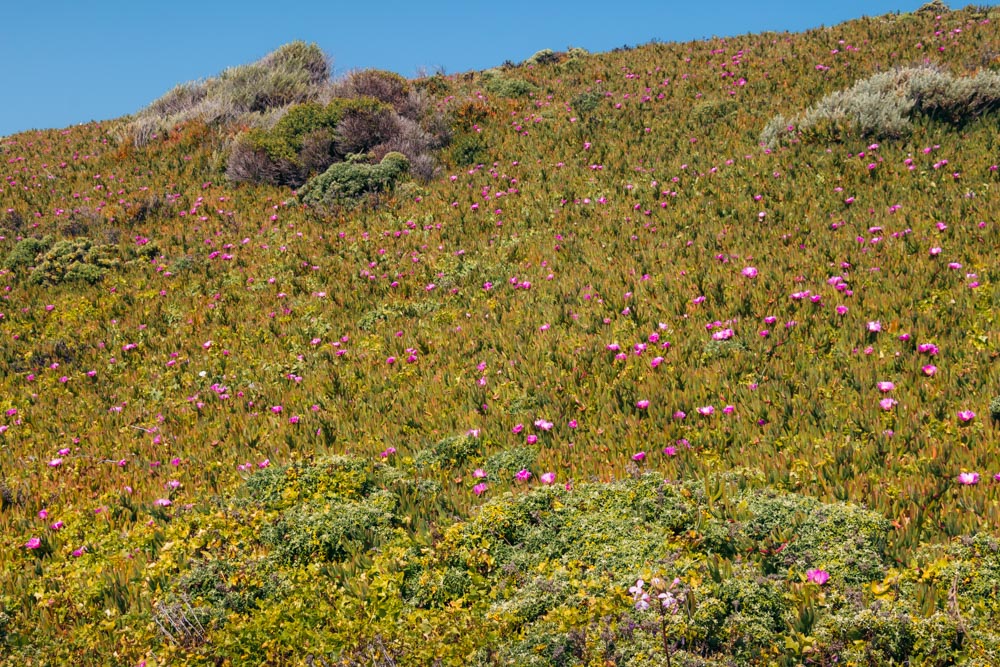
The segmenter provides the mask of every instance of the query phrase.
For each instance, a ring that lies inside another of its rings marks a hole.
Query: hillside
[[[798,34],[774,33],[622,48],[603,54],[549,51],[492,70],[410,80],[370,69],[334,82],[318,48],[295,42],[254,63],[175,89],[148,108],[121,120],[0,137],[0,665],[982,665],[1000,664],[1000,334],[1000,9],[971,8],[866,18]]]

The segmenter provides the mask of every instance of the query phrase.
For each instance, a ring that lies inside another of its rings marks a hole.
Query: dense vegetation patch
[[[199,114],[133,141],[120,131],[132,118],[0,139],[0,664],[297,664],[786,665],[998,664],[996,577],[1000,512],[1000,365],[996,113],[984,107],[967,118],[911,112],[901,136],[874,141],[845,118],[841,132],[769,148],[758,145],[766,120],[917,62],[964,79],[997,67],[997,9],[922,12],[874,17],[798,34],[768,34],[623,48],[597,55],[554,52],[492,73],[529,93],[499,96],[477,72],[413,79],[367,69],[270,103],[241,102],[235,121]],[[429,180],[398,134],[374,144],[369,139],[385,121],[457,141],[431,150]],[[267,178],[227,179],[234,144],[247,146]],[[289,68],[310,80],[307,56]]]

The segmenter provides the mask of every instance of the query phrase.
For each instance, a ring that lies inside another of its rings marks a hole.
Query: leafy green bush
[[[393,188],[409,169],[409,162],[405,156],[400,153],[389,153],[376,165],[350,161],[333,164],[325,172],[306,183],[299,193],[302,202],[312,205],[328,205],[349,203],[365,195],[384,192]]]
[[[90,239],[80,238],[72,240],[62,240],[54,243],[52,247],[38,256],[36,265],[30,279],[31,283],[52,285],[64,282],[82,282],[93,284],[101,281],[109,269],[120,266],[120,262],[117,256],[117,249],[112,246],[95,245]]]
[[[512,78],[504,76],[495,76],[488,79],[484,86],[487,92],[500,97],[513,98],[525,97],[538,91],[538,87],[534,84],[526,80],[517,78]]]
[[[41,239],[34,237],[28,237],[19,241],[4,260],[3,267],[16,271],[29,268],[35,264],[39,255],[50,248],[53,242],[52,237],[46,237]]]
[[[366,151],[383,141],[391,130],[385,130],[392,108],[373,98],[337,98],[325,105],[313,102],[292,106],[271,129],[256,128],[249,131],[234,144],[227,166],[227,177],[233,181],[265,182],[298,186],[305,182],[311,174],[322,171],[349,152]]]

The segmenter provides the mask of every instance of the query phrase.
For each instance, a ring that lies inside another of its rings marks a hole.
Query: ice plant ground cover
[[[305,205],[290,187],[227,181],[227,161],[245,128],[195,116],[166,129],[152,122],[137,143],[127,119],[0,139],[0,664],[397,664],[566,665],[999,664],[1000,341],[996,319],[1000,309],[1000,116],[982,88],[972,116],[908,116],[907,132],[878,141],[844,124],[835,133],[787,131],[779,147],[761,146],[761,131],[778,114],[793,118],[825,97],[893,67],[932,66],[958,77],[999,72],[1000,11],[972,8],[867,18],[800,34],[775,33],[620,49],[604,54],[542,52],[519,66],[409,82],[452,127],[435,177],[396,183],[366,180],[383,155],[345,157],[335,176],[365,195],[351,206]]]

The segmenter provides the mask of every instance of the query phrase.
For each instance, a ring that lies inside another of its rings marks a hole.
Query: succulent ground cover
[[[998,228],[1000,121],[993,92],[1000,65],[997,9],[973,8],[860,19],[830,28],[618,49],[604,54],[540,52],[523,64],[409,82],[371,71],[331,83],[309,46],[293,45],[262,61],[175,91],[133,118],[0,138],[0,664],[674,665],[997,664],[1000,374]],[[902,107],[894,92],[918,70],[939,97]],[[344,107],[371,111],[345,124]]]

